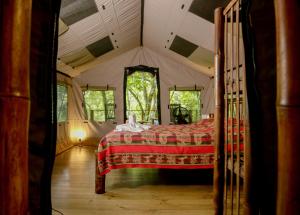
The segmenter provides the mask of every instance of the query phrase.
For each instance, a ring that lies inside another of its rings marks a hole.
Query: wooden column
[[[299,41],[300,35],[299,25],[300,17],[300,6],[298,0],[292,0],[288,1],[280,0],[275,0],[276,31],[277,63],[277,109],[278,131],[278,170],[277,203],[277,215],[283,215],[287,214],[292,215],[300,214],[300,158],[299,154],[300,148],[300,134],[299,130],[300,124],[300,74],[299,70],[300,66],[300,45]]]
[[[100,176],[99,172],[98,163],[98,156],[97,158],[98,154],[96,150],[95,153],[95,193],[98,194],[104,194],[105,192],[105,175]]]
[[[31,9],[31,0],[13,0],[9,1],[1,1],[0,6],[0,76],[0,170],[0,176],[1,180],[0,187],[0,215],[23,215],[27,214],[28,208],[28,142],[29,110],[30,103],[29,94],[29,60]]]
[[[223,214],[224,182],[224,19],[222,11],[222,8],[217,8],[214,13],[215,31],[215,122],[215,133],[214,142],[215,146],[214,165],[214,200],[215,214]]]

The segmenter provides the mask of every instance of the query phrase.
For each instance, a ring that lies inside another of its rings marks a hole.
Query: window
[[[175,117],[176,115],[176,111],[180,108],[184,109],[188,114],[186,121],[189,122],[195,122],[201,118],[201,88],[194,87],[192,88],[184,87],[186,88],[171,88],[169,92],[170,98],[170,103],[169,107],[170,113],[170,121],[174,123],[175,123],[174,115]]]
[[[124,97],[125,98],[124,105],[125,114],[124,118],[128,119],[129,114],[135,113],[137,121],[141,123],[151,123],[151,124],[160,122],[160,114],[159,91],[159,82],[158,69],[144,66],[133,67],[125,68],[125,73],[124,84],[125,88]]]
[[[96,89],[92,89],[90,90],[84,90],[84,104],[86,115],[88,120],[94,120],[100,122],[104,122],[108,120],[114,120],[115,118],[115,109],[114,94],[114,90],[108,89],[109,90]]]
[[[67,90],[67,86],[63,84],[58,84],[57,87],[57,122],[63,122],[67,120],[67,109],[68,111],[67,105],[68,97]]]

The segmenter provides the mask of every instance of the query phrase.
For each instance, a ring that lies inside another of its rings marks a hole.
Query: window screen
[[[174,117],[173,111],[177,108],[183,107],[184,108],[188,110],[190,116],[191,122],[195,122],[201,118],[201,91],[199,90],[188,90],[188,88],[187,88],[183,90],[178,90],[170,89],[169,93],[170,99],[170,103],[169,107],[170,113],[170,118],[171,122],[174,122],[173,115]]]
[[[124,119],[128,119],[128,117],[131,113],[135,113],[137,121],[141,123],[148,123],[153,124],[160,123],[160,96],[159,77],[159,73],[158,68],[146,67],[148,66],[140,65],[138,66],[125,68],[124,81]]]
[[[115,108],[114,95],[114,91],[112,90],[85,90],[84,93],[84,103],[86,115],[88,120],[94,120],[100,122],[104,122],[108,120],[114,120],[115,118]]]
[[[67,105],[68,97],[67,90],[67,86],[63,84],[58,84],[57,87],[57,122],[61,122],[66,121],[68,116],[67,115]]]

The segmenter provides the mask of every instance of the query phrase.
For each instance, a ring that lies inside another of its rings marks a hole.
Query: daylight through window
[[[115,109],[114,94],[114,90],[100,90],[95,89],[91,90],[85,90],[84,93],[84,104],[86,115],[88,120],[94,120],[100,122],[104,122],[110,120],[114,120],[115,118]]]
[[[67,105],[68,97],[67,90],[67,86],[63,84],[58,84],[57,87],[57,122],[63,122],[67,120]]]
[[[189,90],[188,88],[184,88],[183,90],[174,89],[170,89],[169,93],[170,97],[170,103],[169,107],[170,113],[170,121],[174,123],[175,123],[180,108],[181,108],[180,112],[185,112],[185,119],[186,123],[195,122],[201,118],[201,91],[196,89],[197,90]]]
[[[158,107],[157,103],[158,93],[157,81],[156,76],[148,72],[137,71],[127,77],[126,92],[126,116],[128,119],[128,114],[135,113],[137,121],[143,123],[153,123],[158,120]]]

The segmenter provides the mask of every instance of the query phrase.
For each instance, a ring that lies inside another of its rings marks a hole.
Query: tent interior
[[[159,124],[166,125],[171,124],[170,90],[192,90],[201,92],[198,103],[200,113],[195,120],[208,117],[208,115],[214,113],[214,25],[213,14],[216,7],[225,6],[228,1],[170,0],[159,1],[147,0],[90,0],[72,1],[62,0],[60,12],[58,40],[57,71],[58,84],[65,87],[66,92],[58,95],[57,106],[58,116],[56,150],[58,167],[62,161],[61,154],[67,157],[75,151],[67,151],[74,146],[97,146],[100,140],[105,134],[114,129],[116,125],[125,123],[124,104],[124,76],[126,68],[142,65],[147,68],[157,68],[159,73],[160,99],[160,117]],[[92,120],[84,97],[89,90],[98,90],[102,91],[113,90],[114,119]],[[182,179],[182,183],[199,183],[194,180],[187,180],[183,175],[202,178],[201,181],[210,180],[205,190],[209,196],[212,188],[212,171],[202,170],[203,174],[183,172],[182,176],[178,175]],[[60,196],[59,178],[63,176],[54,171],[53,180],[54,180],[53,207],[58,208],[62,211],[69,211],[59,202]],[[135,172],[136,183],[143,183],[163,173],[150,171],[151,172]],[[123,173],[114,170],[110,175],[106,186],[113,186],[114,178],[119,178],[118,174],[131,178],[131,172]],[[212,210],[212,202],[208,201],[207,206],[198,208],[197,203],[193,203],[196,214]],[[61,111],[66,111],[65,118],[60,119]],[[182,192],[183,196],[185,192],[179,188],[176,192]],[[140,206],[143,210],[137,213],[145,213],[144,209]],[[180,209],[178,213],[185,213]],[[171,179],[168,183],[174,183]],[[142,190],[140,195],[144,195]],[[155,192],[156,188],[152,188]]]
[[[144,1],[136,0],[116,1],[92,0],[72,1],[62,0],[59,21],[57,67],[59,84],[65,83],[68,89],[68,101],[63,104],[68,106],[67,118],[58,123],[57,154],[79,142],[78,134],[84,134],[84,138],[80,138],[81,144],[97,144],[100,138],[117,124],[125,123],[124,114],[124,76],[125,68],[141,65],[148,67],[158,68],[159,74],[161,124],[170,124],[170,101],[169,90],[173,88],[178,89],[201,89],[200,105],[201,109],[201,115],[206,115],[214,112],[214,93],[213,89],[214,65],[213,43],[214,37],[213,10],[217,7],[226,5],[228,1],[214,1],[207,3],[198,0],[178,1],[167,0],[163,1]],[[90,120],[84,109],[85,104],[82,91],[92,89],[104,90],[109,88],[114,91],[115,116],[113,120],[100,123],[95,120]],[[58,111],[62,110],[62,102],[58,102]]]
[[[300,12],[298,0],[142,0],[13,0],[0,2],[0,179],[0,215],[25,214],[188,214],[299,214],[300,209],[299,132],[300,113],[299,62],[299,20]],[[132,144],[143,132],[122,132],[111,145],[108,140],[119,125],[130,124],[135,117],[138,123],[151,128],[144,133],[148,139],[129,146],[122,143]],[[183,129],[188,135],[177,136]],[[151,164],[143,169],[134,167],[146,167],[140,164]],[[105,167],[121,164],[110,169]]]

